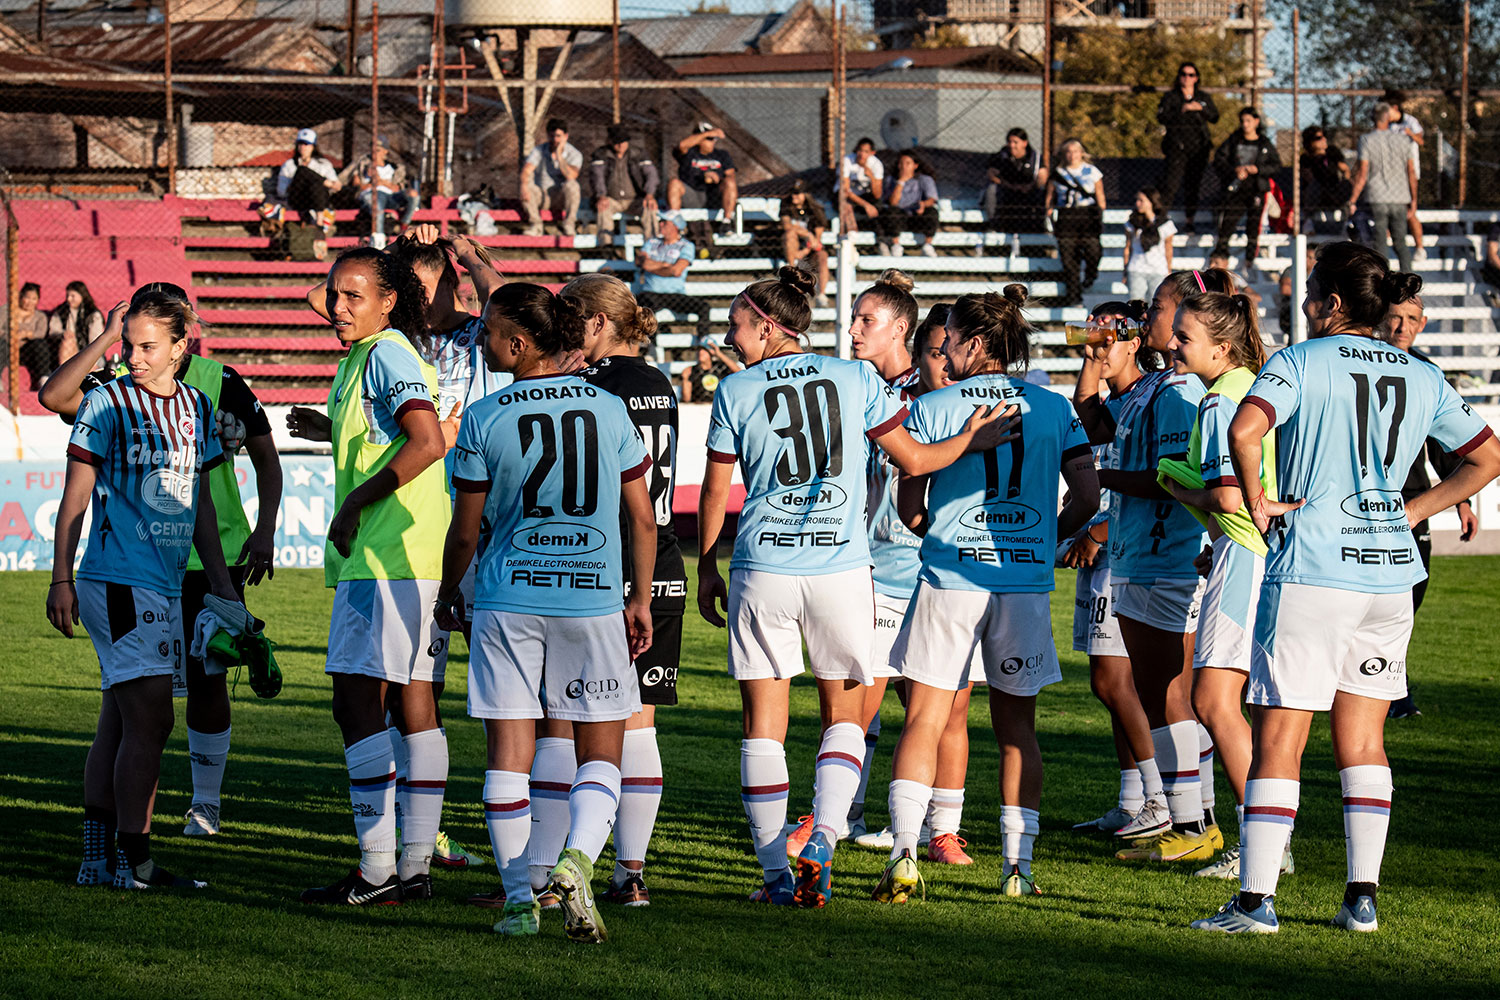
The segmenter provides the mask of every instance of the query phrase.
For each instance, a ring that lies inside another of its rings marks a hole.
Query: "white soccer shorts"
[[[1223,535],[1213,542],[1212,564],[1205,586],[1194,653],[1193,668],[1218,668],[1249,672],[1256,606],[1259,597],[1264,569],[1264,558]]]
[[[788,679],[803,672],[802,644],[805,640],[814,677],[824,680],[853,680],[868,686],[876,675],[869,662],[875,645],[875,595],[869,566],[830,574],[797,576],[745,569],[731,570],[728,588],[728,669],[735,680]]]
[[[1338,691],[1383,701],[1394,701],[1406,695],[1406,656],[1414,618],[1411,592],[1373,594],[1291,583],[1265,583],[1261,590],[1254,635],[1247,702],[1256,705],[1314,711],[1329,710]]]
[[[114,685],[147,677],[162,676],[171,677],[182,668],[183,656],[180,600],[143,587],[78,578],[75,584],[81,622],[88,632],[99,659],[101,671],[101,690],[108,690]]]
[[[883,594],[877,591],[874,596],[875,610],[875,620],[874,639],[869,664],[872,677],[890,679],[900,677],[899,672],[891,662],[891,655],[895,642],[901,631],[910,599]]]
[[[1112,612],[1118,618],[1128,618],[1165,631],[1186,634],[1196,632],[1205,582],[1203,578],[1195,576],[1191,578],[1162,578],[1147,584],[1132,582],[1112,582]]]
[[[435,623],[434,610],[439,580],[348,580],[337,583],[331,614],[326,672],[363,675],[402,685],[415,681],[443,682],[445,675],[449,635]]]
[[[1073,650],[1092,656],[1128,657],[1113,608],[1113,598],[1110,571],[1107,564],[1101,567],[1085,567],[1077,571],[1073,625]]]
[[[1046,686],[1062,680],[1052,632],[1049,593],[1004,593],[939,589],[921,581],[913,597],[905,625],[891,655],[903,679],[954,692],[968,686],[975,657],[982,659],[987,686],[1015,696],[1033,696]]]
[[[467,707],[471,717],[497,719],[531,719],[546,718],[583,723],[625,720],[641,708],[637,675],[631,660],[623,614],[580,617],[548,616],[478,608],[473,621]]]

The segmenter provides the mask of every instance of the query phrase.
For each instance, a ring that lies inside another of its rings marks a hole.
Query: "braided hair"
[[[382,294],[396,294],[396,299],[388,318],[389,327],[401,331],[415,347],[426,330],[426,297],[420,281],[410,266],[394,254],[371,247],[357,247],[341,253],[334,263],[335,268],[343,264],[364,264],[369,267],[377,287]]]

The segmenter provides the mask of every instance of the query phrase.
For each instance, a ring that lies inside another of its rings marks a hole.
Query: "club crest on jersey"
[[[192,438],[196,437],[197,423],[197,417],[191,414],[183,416],[180,420],[178,428],[181,434],[187,438]]]
[[[142,499],[149,507],[163,514],[172,515],[180,514],[192,505],[194,482],[193,478],[171,469],[157,469],[146,476],[141,483]]]

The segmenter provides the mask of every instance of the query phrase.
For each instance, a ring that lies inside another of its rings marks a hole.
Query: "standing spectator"
[[[1220,208],[1214,253],[1227,254],[1231,236],[1243,215],[1246,225],[1247,245],[1244,261],[1244,271],[1247,276],[1258,251],[1263,197],[1269,189],[1271,178],[1281,166],[1274,144],[1260,131],[1261,118],[1253,108],[1245,107],[1239,112],[1240,130],[1225,140],[1214,154],[1214,166],[1224,187],[1223,201]]]
[[[660,185],[660,175],[656,165],[645,153],[632,153],[629,129],[621,123],[613,123],[607,130],[607,143],[597,148],[591,156],[592,190],[594,194],[598,236],[614,237],[615,214],[640,216],[643,236],[649,240],[658,235],[658,205],[656,195]]]
[[[1136,192],[1133,210],[1127,221],[1124,268],[1129,300],[1150,301],[1155,289],[1173,269],[1175,224],[1167,217],[1160,193],[1156,189],[1147,187]]]
[[[530,236],[542,236],[543,227],[540,215],[544,203],[553,214],[554,222],[561,214],[560,229],[564,236],[576,236],[576,219],[581,198],[578,178],[583,164],[582,154],[568,142],[568,125],[562,118],[550,118],[546,125],[548,141],[535,145],[523,164],[520,173],[520,188],[527,223],[524,233]]]
[[[49,323],[48,336],[55,346],[57,364],[61,364],[71,358],[90,342],[100,336],[104,329],[104,316],[96,306],[84,281],[72,281],[66,287],[65,301],[52,312]]]
[[[902,151],[897,158],[894,176],[875,220],[878,254],[901,256],[903,251],[899,240],[900,232],[910,232],[917,236],[920,251],[924,256],[935,257],[936,253],[931,241],[938,228],[937,189],[931,170],[913,151]]]
[[[794,180],[789,195],[781,199],[778,210],[782,230],[784,255],[789,266],[796,267],[806,259],[816,267],[817,279],[815,305],[821,308],[827,306],[826,287],[829,280],[829,266],[828,255],[823,243],[827,222],[823,209],[808,192],[805,181],[800,178]]]
[[[1401,272],[1410,271],[1412,255],[1407,242],[1407,211],[1415,209],[1417,185],[1416,174],[1409,153],[1410,141],[1405,134],[1391,128],[1391,106],[1382,101],[1376,104],[1373,113],[1374,129],[1360,137],[1358,149],[1358,162],[1348,207],[1351,214],[1361,194],[1366,194],[1374,227],[1374,247],[1383,255],[1388,254],[1387,233],[1394,245]]]
[[[1381,100],[1391,106],[1391,129],[1399,133],[1403,133],[1411,142],[1409,154],[1416,179],[1419,185],[1421,174],[1420,153],[1425,144],[1423,127],[1415,117],[1405,112],[1406,97],[1400,90],[1388,90]],[[1407,213],[1408,226],[1415,246],[1413,256],[1417,261],[1426,259],[1426,251],[1423,242],[1423,234],[1414,199]]]
[[[409,225],[419,205],[419,194],[414,180],[408,180],[404,163],[390,154],[388,144],[383,136],[377,136],[372,152],[353,162],[337,175],[339,182],[346,186],[352,182],[357,190],[359,203],[374,216],[374,232],[383,236],[385,212],[389,209],[398,212],[400,229],[404,232]]]
[[[1196,232],[1195,221],[1201,190],[1202,176],[1213,148],[1208,126],[1218,121],[1219,113],[1211,96],[1199,88],[1200,77],[1196,66],[1188,61],[1179,67],[1174,87],[1163,95],[1158,105],[1157,120],[1165,129],[1162,145],[1165,161],[1161,190],[1163,203],[1169,209],[1175,201],[1179,186],[1184,186],[1183,195],[1186,221],[1184,231],[1191,234]]]
[[[55,367],[56,346],[49,340],[49,315],[38,308],[41,290],[39,284],[28,282],[21,286],[11,326],[18,340],[19,364],[30,373],[32,387],[40,386],[41,382]],[[9,350],[8,338],[4,338],[0,355],[0,370],[8,366]]]
[[[1306,220],[1305,231],[1322,236],[1343,237],[1347,223],[1345,210],[1352,187],[1350,167],[1339,150],[1331,145],[1322,126],[1309,126],[1302,131],[1303,150],[1300,161],[1303,209]]]
[[[1056,208],[1054,233],[1057,240],[1065,287],[1063,305],[1076,305],[1082,302],[1082,288],[1092,286],[1097,277],[1102,251],[1101,245],[1102,215],[1106,205],[1102,173],[1088,161],[1083,144],[1077,138],[1068,138],[1058,150],[1059,164],[1052,170],[1046,196],[1046,209]],[[1080,283],[1079,263],[1084,264],[1084,277]]]
[[[719,148],[719,143],[727,136],[723,130],[705,121],[699,123],[693,133],[678,141],[674,154],[678,167],[678,176],[669,181],[667,190],[668,206],[675,212],[683,208],[708,209],[715,205],[721,208],[720,233],[728,232],[731,227],[737,198],[736,169],[731,155]],[[705,223],[695,225],[694,231],[709,249],[712,244],[712,229]]]
[[[669,309],[678,314],[693,314],[696,318],[698,338],[708,338],[710,331],[710,316],[708,304],[704,299],[688,295],[685,275],[695,256],[694,244],[682,238],[683,221],[677,213],[669,211],[659,216],[659,236],[647,241],[636,254],[637,280],[636,298],[639,305],[652,310]]]
[[[331,195],[343,189],[337,173],[330,160],[323,156],[317,144],[316,131],[310,128],[302,128],[296,133],[293,156],[285,161],[279,171],[277,181],[277,200],[300,215],[303,221],[320,227],[326,235],[332,235],[335,219],[334,213],[330,206]]]
[[[682,372],[682,402],[711,402],[721,380],[728,375],[741,370],[742,366],[730,356],[726,354],[718,344],[708,339],[701,339],[697,342],[695,363]]]
[[[1042,163],[1040,152],[1030,145],[1027,132],[1021,128],[1013,128],[1008,132],[1006,148],[993,155],[986,165],[987,182],[981,197],[981,206],[990,230],[1012,234],[1012,257],[1019,248],[1015,234],[1041,231],[1047,172]],[[983,254],[982,243],[976,250],[976,257]]]
[[[879,212],[880,201],[884,190],[884,164],[875,153],[875,145],[872,139],[862,136],[857,142],[853,153],[845,156],[842,162],[842,176],[848,179],[848,190],[841,223],[844,233],[851,233],[857,230],[859,221],[870,220],[871,227]]]

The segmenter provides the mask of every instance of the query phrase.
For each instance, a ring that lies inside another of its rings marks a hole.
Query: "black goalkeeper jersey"
[[[655,366],[638,357],[617,355],[602,358],[594,365],[578,373],[582,379],[622,399],[652,461],[646,480],[656,517],[657,531],[657,553],[653,579],[652,612],[682,615],[686,605],[686,572],[674,528],[672,504],[675,481],[678,429],[678,404],[672,384]],[[622,509],[621,517],[628,563],[629,525]]]

